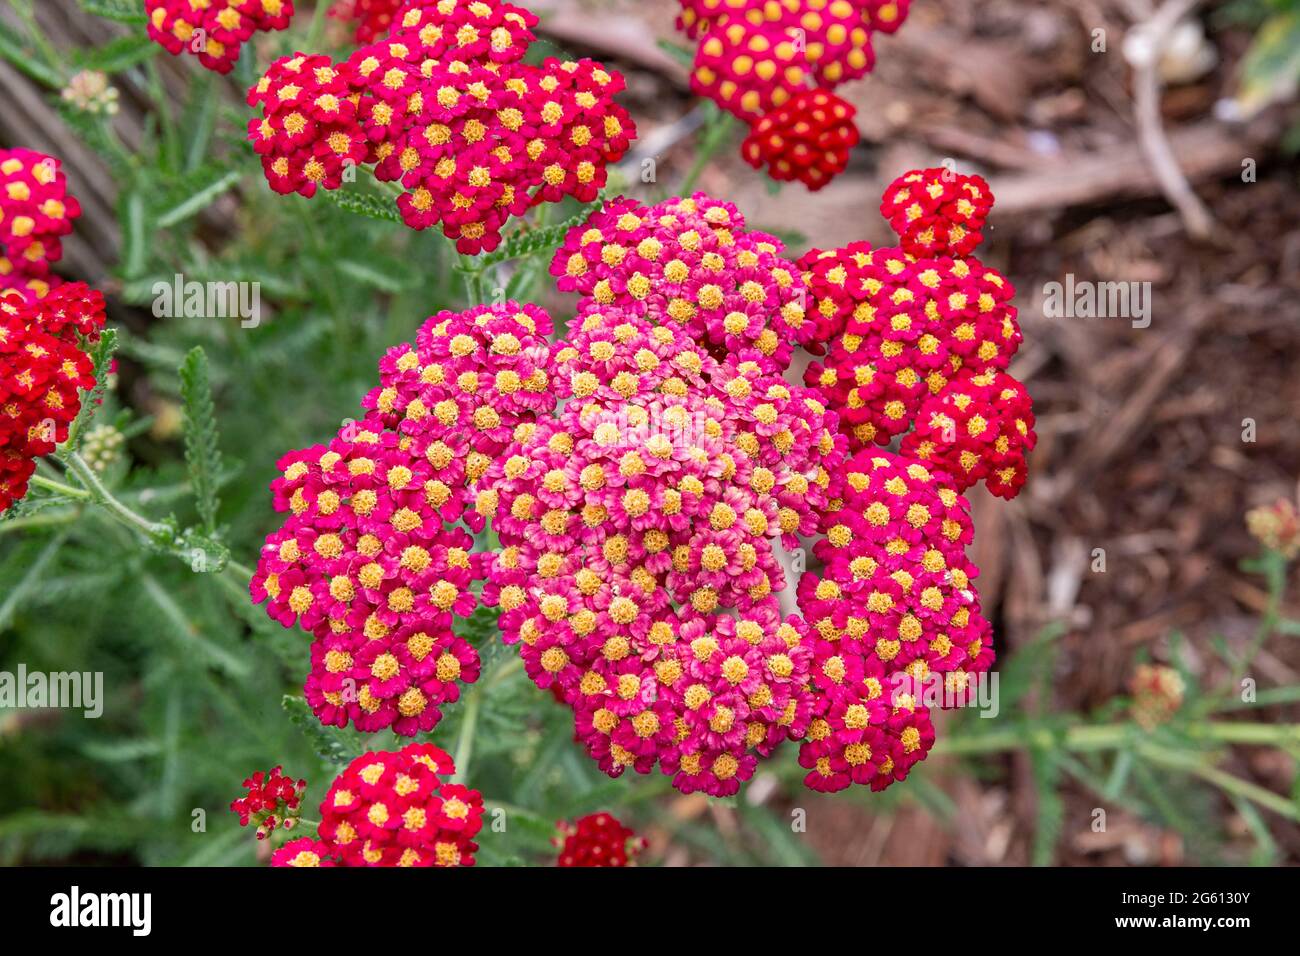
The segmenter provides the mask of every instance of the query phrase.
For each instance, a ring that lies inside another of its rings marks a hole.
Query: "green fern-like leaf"
[[[1061,775],[1061,767],[1054,754],[1046,750],[1035,750],[1030,754],[1033,779],[1036,789],[1037,810],[1031,862],[1035,866],[1048,866],[1052,864],[1055,854],[1055,848],[1063,830],[1065,810],[1058,788]]]
[[[118,22],[136,25],[142,25],[148,21],[142,4],[136,0],[80,0],[80,6],[88,13]]]
[[[389,222],[402,223],[402,218],[395,204],[390,200],[340,189],[338,190],[326,190],[323,194],[342,209],[357,215]]]
[[[326,762],[340,767],[347,764],[356,754],[340,740],[338,736],[320,723],[303,697],[285,695],[282,699],[282,707],[294,725],[301,731],[317,754]]]
[[[185,417],[185,454],[198,511],[207,532],[214,535],[219,501],[216,489],[216,478],[222,466],[206,355],[201,347],[196,346],[187,355],[179,370]]]

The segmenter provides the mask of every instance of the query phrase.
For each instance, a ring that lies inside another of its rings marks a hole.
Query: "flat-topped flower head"
[[[612,815],[602,812],[581,817],[571,823],[560,823],[560,839],[554,841],[561,847],[555,864],[560,867],[623,867],[634,865],[635,857],[646,848],[646,841]]]
[[[580,309],[617,308],[627,313],[646,317],[658,325],[680,329],[719,359],[748,349],[766,372],[787,368],[793,345],[810,341],[816,326],[807,320],[798,267],[782,256],[783,244],[771,235],[746,229],[744,218],[735,206],[698,192],[688,199],[676,198],[648,207],[626,197],[611,201],[570,232],[552,260],[551,270],[561,291],[575,291],[583,297]]]
[[[252,597],[286,627],[298,624],[314,636],[305,696],[323,723],[374,731],[389,728],[404,737],[431,730],[442,716],[441,706],[458,700],[461,686],[475,681],[479,673],[478,651],[454,632],[454,618],[470,616],[477,604],[473,585],[483,574],[468,529],[481,530],[484,518],[476,509],[480,482],[518,427],[555,402],[544,363],[552,321],[541,308],[510,302],[431,316],[418,331],[416,343],[392,348],[380,363],[380,384],[364,398],[365,418],[345,424],[329,444],[292,452],[279,461],[282,476],[271,485],[276,510],[288,513],[284,525],[268,537],[251,583]]]
[[[57,286],[42,299],[30,299],[13,290],[0,292],[0,513],[24,496],[38,457],[48,454],[68,437],[68,428],[81,409],[81,391],[95,386],[94,365],[85,347],[97,340],[106,316],[103,295],[79,282]]]
[[[907,15],[908,0],[679,0],[682,8],[677,26],[698,43],[690,77],[691,89],[752,126],[741,153],[754,168],[767,167],[774,180],[799,180],[812,189],[819,189],[846,167],[849,152],[858,140],[850,106],[831,93],[839,84],[867,75],[876,63],[871,37],[875,31],[894,33]]]
[[[483,798],[478,791],[442,780],[455,772],[453,760],[433,744],[410,744],[396,752],[369,752],[354,759],[335,779],[320,807],[319,839],[331,856],[345,866],[447,867],[472,866],[478,846],[473,839],[482,828]],[[307,848],[318,857],[319,849]]]
[[[408,4],[408,0],[335,0],[329,11],[329,16],[337,20],[354,24],[354,34],[357,42],[363,44],[370,43],[388,34],[398,13]]]
[[[293,0],[145,0],[148,36],[174,55],[193,54],[205,68],[224,74],[229,73],[240,55],[242,45],[250,40],[256,32],[286,29],[294,13]]]
[[[809,366],[804,381],[822,392],[828,406],[836,412],[853,448],[886,444],[903,435],[902,451],[949,472],[958,491],[982,479],[993,493],[1013,498],[1025,480],[1025,455],[1035,444],[1029,396],[1006,371],[1022,339],[1013,303],[1015,289],[1007,279],[967,253],[978,239],[993,198],[983,180],[938,169],[908,173],[888,187],[884,209],[903,238],[904,247],[873,248],[865,242],[832,251],[812,250],[801,261],[815,334],[828,342],[825,360]]]
[[[896,179],[885,191],[880,211],[900,237],[903,250],[916,258],[947,256],[959,259],[970,254],[982,241],[982,229],[993,203],[993,197],[987,182],[980,176],[959,174],[945,166],[910,172]]]
[[[658,765],[683,792],[734,793],[762,756],[799,731],[811,707],[804,677],[808,659],[798,618],[781,623],[776,594],[789,586],[775,552],[778,537],[791,547],[815,529],[842,446],[833,418],[811,393],[764,369],[760,353],[749,350],[721,364],[674,324],[654,325],[636,314],[593,306],[579,316],[570,338],[554,346],[552,380],[565,403],[559,415],[525,426],[489,471],[479,502],[503,544],[489,565],[484,601],[499,606],[506,641],[518,643],[529,677],[574,708],[578,736],[605,771],[616,777],[628,767],[645,774]]]
[[[524,63],[537,18],[525,9],[497,0],[412,0],[395,13],[386,36],[356,50],[345,62],[334,64],[327,57],[299,55],[277,62],[250,94],[249,104],[262,107],[262,116],[250,122],[250,133],[273,189],[313,195],[317,188],[338,189],[349,166],[373,163],[376,178],[401,185],[397,206],[405,224],[416,230],[439,226],[463,254],[496,249],[506,221],[538,204],[572,197],[584,203],[593,200],[607,181],[606,165],[623,157],[636,131],[629,114],[613,100],[623,88],[622,76],[591,60],[546,59],[538,63]]]
[[[812,191],[820,189],[847,167],[851,150],[859,142],[859,134],[853,120],[856,110],[852,105],[824,89],[798,91],[789,102],[762,115],[753,125],[742,146],[742,156],[754,168],[768,167],[769,176],[778,181],[801,181]]]
[[[0,292],[9,287],[28,287],[29,280],[42,280],[49,285],[58,281],[49,276],[49,265],[62,257],[61,239],[71,233],[74,221],[81,215],[81,207],[77,199],[69,193],[66,176],[56,158],[29,149],[0,149]],[[37,289],[42,287],[33,283],[30,288]]]

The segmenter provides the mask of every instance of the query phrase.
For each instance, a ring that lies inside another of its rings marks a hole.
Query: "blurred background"
[[[1300,107],[1300,1],[917,0],[896,36],[877,36],[875,73],[838,91],[857,106],[861,141],[848,171],[818,193],[773,184],[739,159],[741,130],[688,92],[689,42],[674,30],[674,0],[537,0],[541,55],[592,56],[624,72],[641,139],[624,164],[627,194],[654,202],[690,180],[787,242],[791,252],[892,238],[878,212],[881,189],[903,170],[946,162],[988,178],[997,199],[980,257],[1014,281],[1025,341],[1011,370],[1033,394],[1039,437],[1024,494],[1009,504],[972,489],[980,596],[996,632],[1000,697],[995,720],[962,711],[937,715],[938,746],[907,780],[884,793],[811,794],[788,746],[733,800],[676,795],[664,777],[607,780],[571,741],[568,712],[518,677],[482,698],[471,783],[512,820],[508,838],[485,833],[482,863],[545,863],[557,820],[608,809],[650,840],[643,862],[670,864],[996,865],[1293,864],[1300,859],[1300,602],[1295,598],[1300,464]],[[0,147],[25,146],[58,156],[84,209],[59,271],[105,289],[120,340],[117,369],[87,446],[110,489],[137,512],[194,524],[179,368],[194,345],[205,348],[219,432],[219,534],[236,565],[253,565],[262,537],[277,524],[266,488],[282,453],[320,440],[356,413],[385,348],[409,339],[425,315],[467,305],[457,261],[441,238],[355,215],[328,200],[273,196],[245,139],[242,91],[274,57],[296,49],[346,51],[351,30],[302,2],[290,31],[259,38],[231,77],[217,77],[150,44],[131,0],[0,0]],[[226,809],[247,774],[277,764],[309,780],[308,807],[325,793],[338,753],[394,747],[392,736],[325,732],[293,702],[307,665],[307,636],[278,627],[251,605],[237,567],[199,574],[93,509],[38,491],[0,523],[0,669],[103,671],[105,716],[93,721],[59,710],[0,710],[0,863],[244,864],[263,851]],[[269,320],[251,330],[230,319],[154,319],[151,286],[174,276],[260,282]],[[1053,317],[1044,299],[1065,281],[1150,283],[1150,321]],[[450,707],[433,740],[455,741],[465,707]],[[565,303],[540,276],[536,298],[559,315]],[[473,627],[486,656],[499,653],[489,620]],[[655,160],[655,183],[640,181],[645,158]]]

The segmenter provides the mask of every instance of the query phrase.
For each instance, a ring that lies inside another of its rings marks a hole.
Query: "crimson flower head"
[[[257,31],[285,30],[294,12],[293,0],[145,0],[149,37],[175,56],[187,51],[195,55],[204,67],[223,74],[229,73],[239,57],[242,44],[248,42]]]
[[[273,852],[271,859],[271,867],[311,868],[334,867],[339,865],[333,849],[329,844],[307,837],[303,837],[290,841]]]
[[[396,752],[369,752],[353,760],[336,779],[322,803],[319,838],[344,866],[398,866],[443,867],[472,866],[478,846],[473,839],[482,827],[483,801],[481,793],[461,785],[443,782],[455,770],[451,757],[432,744],[411,744]]]
[[[584,203],[594,199],[607,180],[606,165],[623,157],[636,131],[630,117],[613,99],[623,88],[622,77],[593,61],[549,59],[525,64],[537,18],[525,9],[497,0],[409,0],[392,19],[387,35],[358,49],[344,62],[334,63],[322,55],[297,54],[276,62],[249,94],[249,105],[261,106],[262,116],[250,122],[249,133],[272,189],[311,196],[319,188],[338,189],[349,166],[372,163],[378,180],[399,183],[398,210],[407,226],[420,230],[439,225],[466,255],[495,249],[506,221],[541,203],[572,197]]]
[[[980,176],[958,174],[945,167],[910,172],[895,180],[885,191],[880,211],[900,237],[903,250],[916,258],[947,256],[959,259],[970,254],[982,240],[982,229],[993,204],[993,197],[987,182]]]
[[[875,64],[872,33],[897,31],[908,11],[908,0],[787,0],[679,0],[682,8],[677,25],[698,44],[691,74],[692,90],[753,127],[742,148],[742,156],[757,169],[766,166],[777,181],[799,180],[815,190],[845,169],[849,152],[858,140],[850,106],[830,92],[841,83],[867,75]]]
[[[93,362],[85,349],[87,344],[97,340],[106,316],[103,295],[81,283],[59,285],[43,299],[28,299],[16,291],[0,292],[0,513],[26,494],[28,482],[35,469],[35,459],[53,451],[56,445],[67,439],[69,426],[81,409],[81,391],[95,385]]]
[[[61,238],[72,232],[74,220],[81,215],[80,203],[68,192],[66,179],[58,159],[35,151],[20,149],[0,149],[0,292],[7,288],[29,289],[42,295],[58,280],[49,276],[49,265],[62,257]]]
[[[835,411],[853,448],[888,444],[902,435],[901,451],[945,473],[959,492],[982,480],[992,493],[1008,498],[1016,496],[1026,477],[1025,455],[1035,447],[1034,419],[1029,394],[1007,370],[1022,339],[1010,281],[968,253],[979,239],[994,198],[982,178],[936,169],[906,173],[887,188],[882,209],[900,235],[901,247],[874,248],[862,241],[831,251],[811,250],[802,260],[815,337],[825,343],[826,360],[810,365],[805,378]]]
[[[612,815],[602,812],[582,817],[571,823],[563,822],[559,825],[561,837],[555,842],[561,846],[556,864],[560,867],[625,867],[633,864],[635,857],[647,847],[646,841]]]
[[[241,827],[255,824],[258,840],[264,839],[276,828],[292,829],[301,815],[301,799],[306,787],[306,781],[301,779],[295,781],[283,775],[281,766],[276,766],[267,772],[257,771],[243,782],[247,794],[231,802],[230,809],[238,815]]]
[[[755,169],[767,166],[773,179],[780,181],[798,180],[816,192],[847,167],[850,153],[860,138],[853,120],[856,110],[852,105],[824,89],[799,91],[788,103],[765,114],[755,122],[742,146],[742,156]]]
[[[399,10],[406,5],[407,0],[335,0],[329,11],[329,16],[340,21],[355,23],[355,37],[357,42],[363,44],[370,43],[388,33]]]

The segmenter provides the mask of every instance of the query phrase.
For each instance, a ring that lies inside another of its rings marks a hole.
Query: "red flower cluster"
[[[301,799],[306,787],[306,781],[301,779],[295,781],[283,775],[281,766],[277,766],[268,772],[257,771],[242,783],[248,794],[231,802],[230,809],[238,815],[241,827],[247,826],[251,820],[256,826],[256,835],[259,840],[266,838],[270,832],[281,826],[288,830],[294,827],[301,814]]]
[[[480,793],[462,785],[443,782],[440,778],[455,773],[452,758],[433,744],[411,744],[396,752],[369,752],[353,760],[334,781],[322,804],[318,840],[308,838],[292,841],[273,855],[272,866],[364,866],[439,867],[472,866],[478,845],[472,840],[482,827],[483,801]]]
[[[187,51],[195,54],[203,67],[225,74],[230,72],[239,57],[241,45],[250,40],[255,32],[285,29],[294,13],[293,0],[145,0],[148,36],[175,56]]]
[[[61,280],[49,274],[49,265],[62,257],[61,238],[72,231],[74,220],[81,215],[80,203],[67,192],[67,182],[57,159],[34,151],[20,149],[0,149],[0,293],[14,289],[30,300],[42,297]]]
[[[635,832],[610,814],[602,812],[581,817],[571,824],[566,822],[559,825],[562,839],[554,841],[561,846],[556,865],[560,867],[625,867],[631,865],[634,859],[647,845],[645,840],[636,836]]]
[[[980,177],[959,176],[944,168],[908,173],[889,186],[882,210],[903,234],[907,248],[873,249],[862,241],[828,253],[815,249],[802,258],[818,339],[831,342],[825,363],[809,366],[805,381],[820,388],[856,448],[886,444],[917,426],[904,440],[902,451],[947,472],[960,492],[981,480],[996,494],[1012,498],[1025,479],[1025,455],[1036,443],[1029,399],[1022,386],[1005,371],[1022,338],[1012,303],[1014,289],[1005,278],[967,254],[994,199]]]
[[[864,451],[853,457],[838,475],[842,497],[829,508],[814,554],[825,563],[821,574],[806,573],[799,585],[799,603],[815,635],[813,679],[819,691],[814,718],[800,753],[800,763],[810,771],[806,783],[815,790],[840,790],[855,782],[879,789],[904,778],[914,764],[924,758],[935,738],[927,707],[916,698],[933,682],[941,680],[946,701],[963,693],[971,676],[987,670],[992,661],[989,624],[981,615],[972,580],[978,573],[963,551],[973,537],[968,504],[939,474],[910,459],[882,452]]]
[[[749,350],[765,372],[787,368],[794,343],[811,343],[816,326],[806,320],[803,291],[795,265],[781,256],[783,244],[773,236],[745,229],[745,220],[734,205],[697,193],[690,199],[675,198],[648,208],[626,197],[609,201],[582,226],[571,231],[550,265],[560,291],[576,291],[584,298],[580,310],[614,308],[684,332],[719,360]]]
[[[422,230],[438,223],[464,254],[497,247],[505,221],[537,204],[572,196],[583,202],[593,200],[606,180],[606,164],[621,159],[636,131],[629,115],[612,100],[623,87],[622,77],[591,61],[546,60],[537,66],[521,62],[534,38],[535,15],[500,0],[407,0],[386,39],[358,49],[346,62],[334,64],[325,57],[300,54],[278,61],[249,93],[249,104],[263,107],[263,118],[250,121],[249,132],[273,189],[312,196],[318,187],[338,188],[348,167],[373,162],[377,178],[402,184],[398,207],[407,226]]]
[[[853,106],[826,90],[800,90],[787,104],[770,111],[754,123],[742,146],[742,157],[757,170],[768,165],[771,178],[780,181],[801,180],[810,190],[817,190],[846,168],[851,150],[860,140],[853,118],[856,111]]]
[[[692,90],[754,126],[742,152],[756,168],[767,162],[776,179],[798,179],[817,190],[845,167],[849,150],[858,142],[852,107],[830,93],[840,83],[866,75],[875,64],[871,36],[874,31],[893,33],[907,14],[908,0],[698,0],[679,0],[682,8],[677,25],[698,43],[691,79]],[[819,96],[835,104],[830,111]]]
[[[391,29],[394,19],[407,0],[336,0],[329,12],[329,17],[346,22],[355,22],[355,38],[358,43],[370,43],[383,36]]]
[[[478,679],[478,651],[452,631],[453,616],[467,617],[477,604],[470,585],[482,575],[471,537],[458,523],[481,530],[483,518],[468,509],[480,480],[519,424],[553,404],[548,375],[536,355],[545,354],[552,321],[540,308],[507,304],[433,316],[419,330],[416,342],[391,349],[380,363],[380,385],[364,398],[365,420],[346,423],[332,443],[287,454],[278,464],[284,476],[271,484],[276,509],[290,513],[283,527],[268,536],[250,589],[255,602],[268,601],[268,614],[288,628],[297,622],[314,636],[305,696],[323,723],[375,731],[387,728],[407,736],[432,729],[441,717],[440,705],[459,699],[460,685]]]
[[[106,319],[103,295],[80,283],[60,285],[42,299],[27,300],[17,291],[0,292],[0,513],[26,494],[28,482],[35,469],[35,459],[50,452],[68,437],[68,427],[80,411],[80,391],[94,386],[93,362],[85,350],[85,343],[96,341]]]

